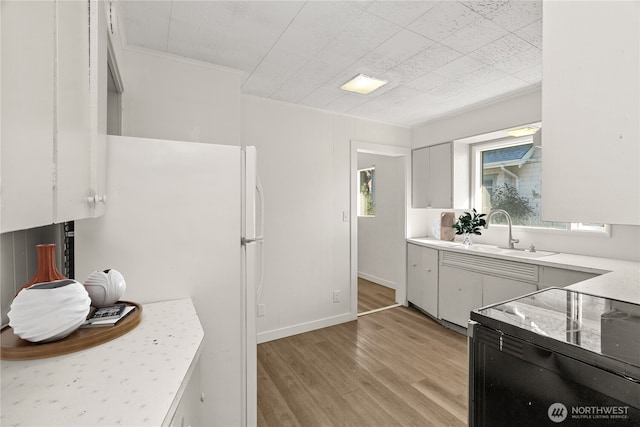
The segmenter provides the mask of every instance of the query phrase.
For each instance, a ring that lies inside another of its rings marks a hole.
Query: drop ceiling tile
[[[235,11],[234,15],[228,28],[226,37],[224,43],[232,44],[241,40],[256,46],[257,49],[264,49],[268,50],[277,40],[285,30],[288,24],[287,20],[269,20],[257,9],[242,7],[237,7]]]
[[[436,43],[410,58],[391,71],[394,73],[398,73],[403,80],[400,82],[408,82],[416,78],[426,74],[443,66],[461,57],[462,54],[448,47]]]
[[[518,36],[531,44],[539,49],[542,49],[542,20],[540,19],[514,32]]]
[[[484,63],[468,56],[463,56],[435,70],[434,73],[440,75],[453,79],[466,75],[486,67]]]
[[[284,32],[274,45],[274,48],[307,58],[314,58],[332,39],[323,33],[313,32],[299,25],[290,25]]]
[[[500,9],[506,5],[508,0],[487,0],[473,0],[469,1],[460,1],[460,3],[479,14],[486,17],[496,13]]]
[[[376,47],[373,53],[382,56],[389,58],[398,64],[417,54],[428,47],[433,46],[435,42],[413,32],[403,29],[392,36],[383,43]]]
[[[356,18],[338,34],[337,39],[347,43],[359,43],[366,44],[371,51],[376,47],[390,38],[401,30],[401,27],[367,12],[364,12]]]
[[[446,76],[432,72],[416,79],[406,84],[407,87],[411,88],[427,93],[431,92],[435,88],[442,86],[452,81],[452,79]]]
[[[167,49],[169,53],[201,60],[212,62],[225,36],[236,7],[225,2],[177,2],[172,6],[170,31]]]
[[[487,83],[464,92],[461,97],[462,100],[466,99],[469,102],[475,103],[503,97],[510,95],[531,86],[525,82],[512,76],[505,76],[497,80]]]
[[[438,1],[377,1],[373,2],[366,2],[369,6],[366,10],[371,13],[403,27],[407,26],[433,7],[437,6]]]
[[[441,44],[445,45],[465,54],[473,51],[502,37],[508,33],[507,30],[484,18],[476,20],[440,41]]]
[[[228,3],[236,5],[259,16],[264,20],[274,25],[281,26],[287,26],[299,12],[306,1],[292,1],[294,0],[280,1],[269,0],[267,1],[230,1],[226,2],[212,1],[212,3]]]
[[[469,54],[470,56],[487,64],[491,65],[503,61],[511,56],[516,55],[531,49],[532,45],[513,34],[509,34]]]
[[[512,32],[528,25],[537,20],[542,19],[542,0],[533,1],[523,0],[521,1],[508,1],[503,3],[502,7],[490,10],[483,14],[486,18],[490,19],[497,24]]]
[[[317,59],[326,62],[334,62],[339,64],[344,68],[348,67],[367,55],[371,50],[368,44],[359,42],[345,43],[336,39],[332,39],[318,54]]]
[[[309,1],[301,8],[295,19],[294,24],[307,29],[311,32],[322,34],[330,38],[334,38],[339,34],[354,20],[363,13],[363,10],[345,2],[329,1]]]
[[[435,96],[443,98],[447,97],[451,97],[476,87],[482,86],[490,82],[499,80],[505,77],[505,73],[492,67],[485,66],[485,67],[465,75],[427,91],[426,92]]]
[[[494,67],[507,73],[512,74],[542,63],[542,53],[539,49],[533,48],[509,57],[493,64]]]
[[[518,72],[511,75],[522,80],[530,84],[539,84],[542,80],[542,67],[540,63],[536,65]]]
[[[171,2],[157,1],[128,1],[119,3],[120,10],[126,30],[126,34],[127,42],[133,45],[155,50],[166,52],[171,11]],[[144,26],[139,24],[144,22]]]
[[[480,18],[480,15],[468,8],[457,2],[451,1],[444,1],[428,11],[412,23],[408,28],[435,41],[439,41],[447,37],[474,21]]]
[[[269,97],[274,93],[295,73],[304,65],[307,59],[285,52],[274,49],[266,56],[249,77],[242,87],[243,90],[250,94],[260,96]]]
[[[247,41],[239,39],[230,40],[228,37],[220,46],[214,59],[214,63],[237,69],[250,75],[256,67],[261,61],[268,51],[268,46],[258,46]]]
[[[301,67],[273,94],[274,98],[278,99],[298,102],[308,96],[331,80],[340,70],[333,64],[315,60],[310,60]],[[331,85],[336,89],[340,86],[338,85]]]

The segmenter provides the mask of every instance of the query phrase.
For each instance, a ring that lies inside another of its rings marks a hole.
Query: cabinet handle
[[[425,270],[430,273],[432,270],[430,269]]]
[[[418,265],[416,264],[412,264],[412,267],[416,267]]]

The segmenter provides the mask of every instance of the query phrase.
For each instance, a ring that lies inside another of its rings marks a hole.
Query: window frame
[[[375,172],[376,169],[375,165],[371,165],[373,166],[362,168],[357,170],[357,184],[358,190],[357,205],[357,209],[356,213],[358,218],[376,218],[376,213],[372,215],[362,214],[361,195],[361,182],[360,178],[361,176],[361,172],[366,171],[372,170]],[[374,208],[374,213],[377,212],[374,193],[375,185],[372,185],[372,195],[374,202],[373,204]],[[374,173],[371,181],[375,180],[375,173]]]
[[[482,206],[482,189],[483,181],[481,173],[482,169],[482,152],[495,149],[505,148],[511,146],[533,143],[533,135],[519,137],[511,137],[511,136],[481,141],[469,144],[471,169],[470,184],[470,199],[473,206]],[[552,233],[563,234],[571,233],[582,234],[590,234],[596,236],[611,237],[611,228],[610,224],[604,224],[600,227],[581,223],[568,223],[565,229],[545,227],[538,227],[519,225],[513,225],[512,228],[519,229],[528,232]],[[492,224],[491,225],[497,227],[507,227],[503,224]]]

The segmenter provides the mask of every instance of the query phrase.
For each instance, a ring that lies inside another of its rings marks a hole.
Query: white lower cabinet
[[[439,313],[441,319],[466,328],[472,310],[488,305],[518,297],[537,290],[538,266],[518,262],[479,257],[474,255],[454,254],[450,256],[445,252],[441,258],[439,274]],[[521,279],[526,277],[528,281]]]
[[[440,265],[439,278],[439,318],[463,327],[467,326],[470,311],[474,309],[482,306],[483,298],[483,274],[463,269]]]
[[[202,396],[200,374],[200,362],[198,361],[193,371],[174,415],[170,423],[170,427],[188,427],[201,425],[200,415],[202,403]]]
[[[426,313],[441,320],[466,328],[472,310],[522,296],[550,286],[564,287],[596,276],[599,274],[545,266],[517,261],[469,254],[458,251],[439,250],[414,244],[407,243],[407,293],[408,301]]]
[[[434,317],[438,317],[438,251],[434,249],[412,244],[407,244],[407,253],[408,269],[407,273],[408,293],[408,301]]]

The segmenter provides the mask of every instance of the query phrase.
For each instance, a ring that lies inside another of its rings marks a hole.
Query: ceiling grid
[[[353,115],[405,126],[413,126],[478,105],[539,88],[541,80],[542,1],[515,0],[491,1],[200,1],[171,0],[145,1],[126,0],[118,3],[127,42],[132,45],[205,61],[243,71],[242,93]],[[346,93],[338,87],[359,73],[389,81],[387,85],[368,95]]]

